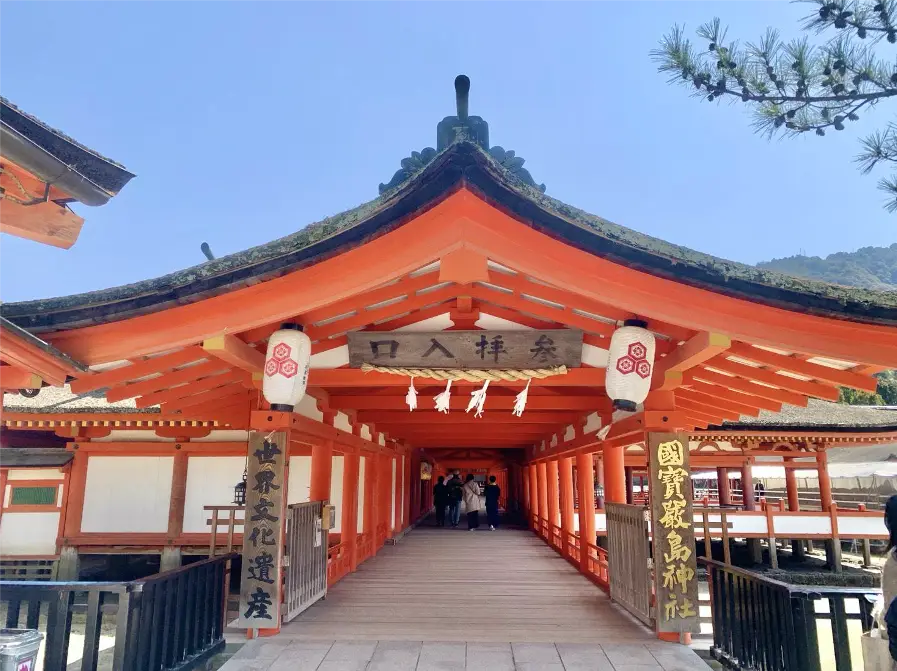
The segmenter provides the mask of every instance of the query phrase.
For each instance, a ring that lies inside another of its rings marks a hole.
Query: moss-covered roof
[[[843,431],[890,431],[897,430],[897,407],[849,405],[810,398],[806,407],[801,407],[784,404],[780,412],[761,411],[757,417],[743,416],[737,421],[725,421],[720,428],[724,430],[768,428],[772,429],[799,430],[809,427],[820,430]]]
[[[107,191],[111,194],[118,193],[134,175],[128,171],[120,164],[104,156],[80,143],[61,131],[50,126],[36,117],[23,111],[5,98],[0,97],[0,122],[8,126],[63,163]]]
[[[497,162],[489,153],[470,141],[460,140],[447,147],[409,179],[372,201],[309,226],[278,240],[151,280],[77,295],[1,305],[0,314],[23,327],[40,332],[114,321],[196,301],[270,279],[329,258],[398,227],[427,210],[458,189],[465,187],[526,225],[594,255],[655,275],[723,294],[799,312],[861,322],[897,325],[897,293],[846,287],[797,278],[714,257],[633,231],[547,196],[537,187],[529,186]]]

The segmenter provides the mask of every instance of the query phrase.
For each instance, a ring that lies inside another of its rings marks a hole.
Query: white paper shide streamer
[[[516,396],[514,407],[512,412],[516,417],[521,417],[526,405],[531,380],[528,380],[526,386],[523,391]]]
[[[405,398],[406,403],[409,407],[409,411],[414,411],[417,407],[417,391],[414,386],[413,382],[414,378],[412,376],[410,383],[408,391]]]
[[[489,384],[489,380],[486,380],[482,388],[471,392],[471,398],[465,412],[469,413],[473,409],[475,409],[475,417],[478,418],[482,417],[486,395]]]
[[[448,414],[450,406],[450,393],[452,381],[448,380],[445,390],[436,396],[434,397],[435,409],[440,412]]]

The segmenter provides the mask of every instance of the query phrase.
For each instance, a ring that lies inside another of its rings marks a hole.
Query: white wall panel
[[[339,412],[335,415],[333,424],[335,428],[339,429],[348,433],[352,433],[352,428],[351,424],[347,415],[341,412]]]
[[[358,513],[357,531],[362,534],[365,530],[364,525],[365,475],[365,469],[367,461],[367,457],[361,457],[359,461],[358,498],[358,505],[357,507]]]
[[[305,417],[319,421],[323,421],[323,413],[318,409],[316,399],[306,394],[295,408],[293,411]]]
[[[91,456],[88,461],[83,513],[81,527],[82,532],[154,532],[165,533],[168,528],[168,518],[172,481],[173,457],[153,457]]]
[[[27,469],[10,469],[8,472],[8,481],[19,480],[64,480],[64,475],[59,468],[29,468]]]
[[[0,546],[4,555],[56,555],[56,542],[59,520],[59,513],[55,512],[25,513],[18,513],[6,511],[0,520]]]
[[[336,533],[340,532],[341,528],[343,501],[343,493],[344,455],[333,456],[332,462],[331,483],[331,491],[330,504],[335,506],[335,524],[332,531]]]
[[[311,456],[291,456],[289,463],[288,492],[288,504],[307,502],[310,498]]]
[[[188,461],[183,526],[184,533],[206,533],[211,530],[206,521],[210,518],[211,513],[202,509],[205,505],[233,505],[234,486],[241,481],[246,462],[245,457],[204,457],[191,455]],[[243,511],[237,511],[236,519],[243,519]]]

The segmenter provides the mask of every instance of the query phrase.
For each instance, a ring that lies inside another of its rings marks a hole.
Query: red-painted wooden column
[[[610,446],[605,444],[603,450],[604,473],[605,483],[605,501],[613,503],[626,503],[626,483],[623,446]]]
[[[624,467],[625,486],[626,504],[633,504],[634,500],[634,467]]]
[[[728,477],[728,468],[724,467],[717,467],[718,491],[718,497],[720,506],[731,505],[731,492],[730,483]]]
[[[579,559],[581,571],[588,572],[589,568],[587,543],[593,544],[597,542],[594,503],[594,473],[592,468],[593,458],[591,454],[577,454],[576,459],[578,494],[580,503],[579,510],[579,524],[580,546],[581,550]]]
[[[537,473],[540,517],[544,519],[550,519],[550,514],[548,488],[547,465],[544,461],[537,464]],[[540,534],[542,530],[542,526],[540,522],[539,528]]]
[[[311,501],[329,501],[331,493],[331,484],[333,453],[333,441],[325,441],[312,447],[311,467],[310,490],[309,496]]]
[[[606,500],[604,488],[605,487],[604,472],[604,461],[601,455],[595,454],[597,455],[593,455],[594,473],[595,481],[600,488],[596,496],[592,495],[597,499],[595,503],[596,507],[600,509],[604,509]]]
[[[524,466],[520,468],[520,473],[522,481],[522,509],[528,521],[531,514],[532,507],[530,491],[530,481],[529,476],[530,470],[528,466]],[[527,527],[529,524],[527,521]]]
[[[574,512],[573,463],[573,457],[564,457],[559,460],[559,489],[562,536],[562,555],[568,556],[568,536],[574,533]]]
[[[743,465],[741,469],[742,491],[743,506],[744,510],[752,511],[756,509],[757,505],[754,498],[754,491],[752,471],[752,463],[748,460]]]
[[[401,454],[396,454],[390,461],[390,482],[392,482],[392,469],[394,466],[395,472],[395,477],[394,498],[392,504],[394,508],[394,512],[391,522],[391,535],[395,535],[402,530],[402,503],[403,491],[402,493],[404,468]]]
[[[412,477],[413,472],[412,465],[412,456],[409,450],[405,455],[404,466],[405,464],[405,481],[403,507],[403,524],[404,528],[409,528],[413,522],[411,498],[413,489],[414,481]]]
[[[786,463],[785,473],[786,487],[786,492],[788,503],[788,511],[797,513],[800,509],[799,494],[795,468],[788,468]],[[792,556],[797,560],[801,561],[805,559],[805,550],[803,541],[791,539],[792,552]],[[793,458],[786,458],[785,462],[793,462]]]
[[[531,464],[529,467],[530,491],[531,495],[531,503],[532,509],[528,526],[534,524],[532,518],[540,516],[542,512],[540,507],[541,503],[539,492],[538,464]],[[538,531],[538,526],[533,527]]]
[[[369,550],[366,558],[376,554],[377,546],[377,536],[376,529],[378,517],[378,498],[376,494],[378,485],[378,454],[369,452],[365,457],[365,486],[364,495],[365,499],[364,510],[364,533],[369,540]]]
[[[354,571],[358,566],[357,546],[358,524],[358,484],[360,456],[358,452],[344,454],[343,489],[341,519],[341,534],[342,544],[349,559],[349,570]]]
[[[552,526],[559,526],[560,522],[559,513],[560,504],[559,497],[559,466],[557,460],[552,460],[547,463],[546,469],[547,475],[549,521]]]

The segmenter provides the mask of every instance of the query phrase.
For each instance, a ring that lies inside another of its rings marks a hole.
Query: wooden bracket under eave
[[[31,205],[24,205],[5,198],[0,206],[0,231],[19,237],[36,241],[48,245],[65,249],[72,247],[80,233],[84,220],[66,206],[49,201]]]
[[[245,370],[251,373],[261,372],[264,366],[265,355],[261,352],[232,334],[222,334],[205,340],[202,345],[203,350],[209,354],[237,368]]]

